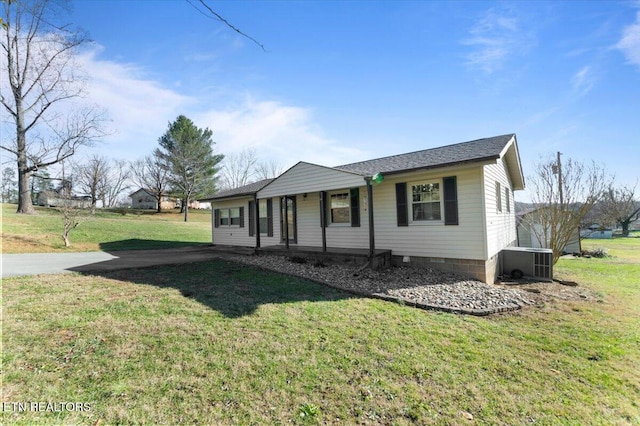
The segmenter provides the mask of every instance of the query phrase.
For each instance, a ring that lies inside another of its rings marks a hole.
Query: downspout
[[[375,252],[374,223],[373,202],[373,196],[372,177],[365,177],[365,179],[367,190],[368,205],[369,237],[369,260],[371,266],[372,264]]]
[[[321,225],[322,247],[322,253],[326,253],[327,249],[326,234],[326,205],[325,192],[320,190],[320,198],[321,210],[320,214],[321,218]]]

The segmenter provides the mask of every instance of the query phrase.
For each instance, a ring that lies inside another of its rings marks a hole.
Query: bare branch
[[[575,234],[585,216],[604,195],[607,188],[610,184],[611,178],[606,175],[604,168],[593,162],[587,165],[570,159],[565,160],[560,168],[555,159],[541,160],[536,166],[536,173],[528,178],[532,188],[532,200],[538,208],[535,215],[529,215],[536,222],[530,223],[530,229],[542,245],[553,250],[554,264],[563,253],[564,249]],[[558,173],[562,173],[561,179]]]

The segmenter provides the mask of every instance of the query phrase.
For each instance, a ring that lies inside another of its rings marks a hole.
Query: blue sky
[[[80,58],[90,78],[90,98],[107,109],[112,133],[98,149],[114,158],[136,159],[152,152],[168,124],[181,113],[213,131],[217,151],[227,155],[253,146],[261,160],[278,160],[284,168],[302,160],[330,166],[502,134],[516,132],[525,175],[533,173],[536,161],[559,152],[578,161],[599,160],[623,184],[635,184],[640,171],[640,1],[505,2],[365,1],[207,1],[210,6],[236,26],[262,43],[267,51],[197,11],[186,1],[92,1],[75,1],[71,21],[87,30],[95,43]],[[527,200],[527,193],[516,193],[516,200]]]

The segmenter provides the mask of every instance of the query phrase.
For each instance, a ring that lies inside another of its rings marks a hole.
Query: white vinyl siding
[[[320,203],[319,192],[308,193],[306,198],[301,194],[297,195],[297,233],[299,246],[307,246],[322,247],[322,229],[320,225]],[[353,227],[344,224],[330,225],[326,228],[326,240],[328,248],[368,248],[369,241],[366,196],[361,196],[366,193],[366,187],[360,187],[360,215],[361,227]]]
[[[499,212],[497,208],[499,201],[502,206],[502,189],[498,190],[499,186],[511,191],[511,183],[507,172],[505,163],[503,159],[498,159],[495,163],[483,166],[484,184],[484,190],[486,202],[486,207],[485,211],[486,219],[486,249],[489,258],[500,252],[503,248],[514,245],[517,241],[516,224],[512,197],[508,198],[509,207]]]
[[[249,247],[255,247],[256,240],[255,236],[249,236],[249,219],[248,215],[251,214],[249,207],[249,201],[253,200],[253,197],[247,196],[216,201],[212,201],[212,242],[216,245],[223,245]],[[277,224],[279,220],[279,212],[277,207],[277,203],[274,203],[273,213],[274,217],[274,237],[268,237],[262,233],[260,237],[261,246],[273,245],[279,243],[279,230]],[[224,211],[233,211],[232,215],[237,214],[237,219],[231,218],[233,226],[215,226],[215,210],[219,210],[221,217]],[[244,227],[239,227],[239,208],[244,207]]]
[[[514,244],[516,237],[513,197],[503,197],[509,204],[499,215],[496,211],[495,183],[500,181],[501,187],[511,191],[512,187],[502,159],[494,163],[454,167],[386,176],[382,183],[373,187],[373,194],[376,248],[392,250],[393,255],[444,259],[442,258],[489,260],[503,248]],[[261,236],[261,246],[280,244],[280,222],[279,197],[284,194],[296,197],[297,245],[318,247],[322,246],[322,229],[320,225],[319,191],[328,191],[327,204],[332,193],[348,193],[350,188],[359,187],[360,227],[353,227],[342,224],[325,228],[328,248],[369,248],[367,192],[362,177],[306,163],[299,163],[258,193],[260,198],[274,196],[273,213],[274,237]],[[438,182],[440,192],[443,188],[443,177],[455,176],[457,184],[458,225],[445,225],[443,220],[421,221],[428,222],[430,226],[420,226],[416,223],[411,223],[407,226],[397,226],[396,183],[406,183],[409,206],[411,217],[412,185]],[[249,237],[247,221],[249,197],[244,197],[242,203],[238,204],[238,199],[215,202],[212,209],[245,206],[245,228],[214,228],[214,243],[247,246],[255,246],[255,237]]]
[[[437,258],[484,259],[483,220],[481,180],[481,165],[473,168],[443,170],[410,174],[403,177],[388,176],[383,183],[373,188],[374,202],[375,241],[377,248],[392,250],[394,255],[405,256],[415,256]],[[457,190],[459,225],[444,226],[444,222],[433,222],[434,226],[397,226],[397,215],[395,195],[395,183],[408,182],[407,191],[411,197],[411,183],[416,182],[441,182],[444,176],[457,176]]]
[[[278,196],[316,193],[320,191],[331,191],[335,190],[356,187],[364,186],[364,178],[359,175],[309,163],[299,162],[271,183],[258,192],[258,198],[278,197]]]

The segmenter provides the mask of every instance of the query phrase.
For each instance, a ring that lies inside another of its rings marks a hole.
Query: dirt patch
[[[596,292],[587,288],[583,287],[576,283],[563,283],[555,281],[551,282],[544,282],[528,280],[515,280],[503,281],[495,284],[501,287],[521,290],[527,292],[532,300],[539,304],[556,300],[571,301],[583,301],[594,302],[602,300],[602,296]]]

